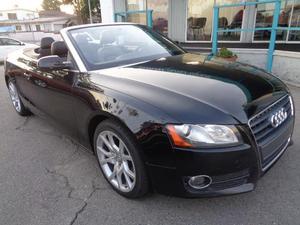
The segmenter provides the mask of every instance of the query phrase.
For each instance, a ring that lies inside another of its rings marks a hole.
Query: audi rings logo
[[[270,119],[271,125],[275,128],[279,126],[281,124],[287,119],[288,115],[284,108],[281,108],[281,109],[271,115]]]

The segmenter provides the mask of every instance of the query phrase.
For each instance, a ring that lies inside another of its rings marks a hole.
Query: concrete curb
[[[297,87],[295,88],[300,88],[300,84],[299,83],[295,83],[291,81],[289,81],[283,80],[285,84],[286,83],[288,86]]]

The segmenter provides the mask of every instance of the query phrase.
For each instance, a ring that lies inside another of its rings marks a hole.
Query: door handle
[[[47,86],[46,82],[39,80],[34,80],[34,83],[39,86],[44,88],[48,87]]]
[[[29,80],[32,76],[32,75],[25,72],[22,74]]]

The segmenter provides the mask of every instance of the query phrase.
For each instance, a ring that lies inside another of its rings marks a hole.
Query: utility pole
[[[89,16],[90,18],[90,23],[92,24],[93,23],[92,18],[91,5],[90,0],[88,0]]]

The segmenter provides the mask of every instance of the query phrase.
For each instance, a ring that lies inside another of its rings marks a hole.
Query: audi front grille
[[[293,128],[293,105],[292,100],[290,96],[286,95],[253,117],[249,121],[249,125],[252,131],[256,141],[256,143],[261,155],[261,162],[263,171],[267,170],[273,163],[281,155],[288,145],[289,143]]]

